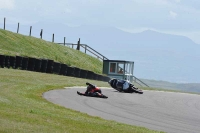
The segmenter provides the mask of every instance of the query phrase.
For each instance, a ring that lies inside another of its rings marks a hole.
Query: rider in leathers
[[[86,92],[84,93],[90,95],[91,96],[95,96],[99,95],[99,96],[103,95],[100,93],[102,93],[101,89],[92,84],[91,84],[87,82],[86,83],[87,86],[88,84]]]

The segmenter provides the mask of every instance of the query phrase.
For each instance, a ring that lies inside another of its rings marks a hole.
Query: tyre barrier
[[[111,78],[106,76],[105,75],[105,80],[103,81],[108,82],[110,79],[111,81]]]
[[[0,67],[3,68],[4,68],[5,64],[5,55],[0,55]]]
[[[22,70],[27,70],[28,65],[28,61],[30,59],[27,57],[23,57],[22,64]]]
[[[27,70],[32,71],[34,71],[35,63],[35,58],[29,57],[28,62]]]
[[[53,73],[58,74],[60,73],[61,65],[60,63],[56,62],[54,62],[53,67]]]
[[[53,69],[54,61],[52,60],[48,60],[47,66],[46,73],[53,73]]]
[[[88,71],[86,79],[93,79],[94,73],[95,72],[89,71]]]
[[[103,81],[106,81],[107,80],[105,76],[103,76]]]
[[[35,62],[34,71],[39,72],[41,71],[41,67],[42,61],[41,59],[35,59]]]
[[[10,64],[10,68],[11,66],[14,70],[15,69],[16,59],[16,57],[12,56],[10,56],[10,61],[9,59]]]
[[[46,72],[48,61],[47,59],[42,59],[41,70],[42,73],[46,73]]]
[[[75,71],[74,67],[69,67],[68,65],[68,68],[66,76],[74,76],[74,69]]]
[[[5,56],[5,67],[10,68],[10,56]]]
[[[81,69],[80,72],[80,78],[86,78],[87,76],[87,72],[89,71]]]
[[[59,75],[67,75],[67,71],[68,67],[66,64],[61,64],[61,67]]]
[[[74,77],[80,77],[80,73],[81,69],[76,67],[74,67]]]
[[[93,79],[96,80],[98,80],[98,77],[99,75],[95,73],[93,75]]]
[[[5,67],[10,68],[10,67],[18,69],[34,71],[39,72],[49,73],[53,73],[61,75],[70,76],[75,77],[88,79],[95,80],[103,81],[108,82],[110,79],[110,77],[105,76],[97,74],[91,71],[86,70],[75,67],[69,67],[68,65],[59,63],[52,60],[44,59],[40,59],[29,57],[14,56],[0,55],[0,67],[4,68]]]
[[[103,76],[102,75],[98,75],[98,79],[99,81],[103,81]]]
[[[23,57],[19,56],[16,56],[16,60],[15,67],[16,69],[20,68],[18,69],[22,69],[22,63]]]

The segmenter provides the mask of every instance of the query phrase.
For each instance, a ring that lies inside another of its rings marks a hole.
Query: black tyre
[[[94,73],[93,75],[93,79],[96,80],[98,80],[98,74]]]
[[[15,69],[16,59],[16,57],[14,56],[10,56],[10,68],[11,66],[14,70]]]
[[[74,67],[68,67],[67,70],[68,68],[66,76],[74,76],[74,69],[75,71]]]
[[[60,73],[61,65],[60,63],[56,62],[54,62],[53,69],[53,73],[58,74]]]
[[[80,72],[80,78],[86,78],[87,76],[87,72],[89,71],[81,69]]]
[[[66,64],[61,64],[60,72],[59,75],[65,75],[66,76],[67,75],[68,67]]]
[[[10,68],[10,56],[5,56],[5,67]]]
[[[42,59],[41,70],[42,73],[46,73],[46,72],[48,61],[47,59]]]
[[[27,70],[28,65],[28,61],[30,59],[27,57],[23,57],[22,64],[22,70]]]
[[[112,88],[117,88],[117,81],[119,80],[115,79],[111,79],[109,82]]]
[[[90,71],[88,71],[87,76],[86,78],[89,79],[93,79],[94,75],[94,72]]]
[[[80,68],[74,67],[74,77],[80,77]]]
[[[3,68],[4,68],[5,64],[5,55],[0,55],[0,67]]]
[[[41,59],[35,59],[35,64],[34,71],[39,72],[41,71],[41,67],[42,61]]]
[[[35,63],[35,58],[29,57],[28,62],[27,70],[32,71],[34,71]]]
[[[22,69],[22,63],[23,57],[19,56],[16,56],[16,60],[15,67],[17,69]]]
[[[98,75],[98,79],[99,81],[103,81],[103,76],[102,75]]]
[[[53,73],[53,71],[54,61],[52,60],[48,60],[47,66],[46,73]]]

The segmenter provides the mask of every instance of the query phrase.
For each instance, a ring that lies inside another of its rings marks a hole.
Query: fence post
[[[64,47],[65,45],[65,36],[64,38]]]
[[[29,36],[31,36],[32,26],[30,26],[30,31]]]
[[[19,23],[18,23],[17,34],[19,31]]]
[[[5,29],[6,18],[4,16],[4,31]]]
[[[79,40],[77,44],[77,49],[75,50],[80,50],[80,37]]]
[[[53,32],[52,41],[53,43],[54,41],[54,34]]]
[[[41,29],[40,36],[42,40],[43,29]]]

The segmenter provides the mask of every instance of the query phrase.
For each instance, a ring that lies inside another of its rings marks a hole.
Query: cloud
[[[176,13],[172,11],[169,12],[171,18],[175,19],[177,17],[177,13]]]
[[[1,5],[0,3],[0,9],[14,9],[15,1],[13,0],[0,0]]]

